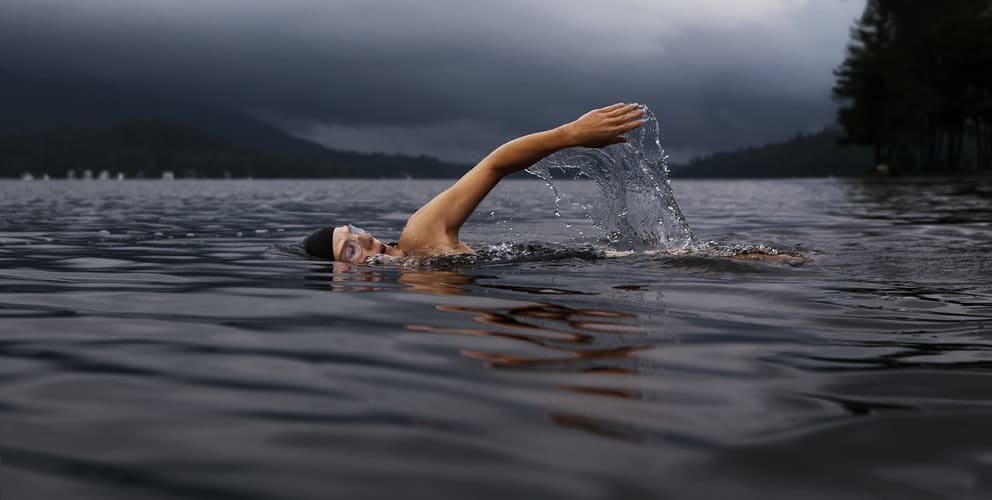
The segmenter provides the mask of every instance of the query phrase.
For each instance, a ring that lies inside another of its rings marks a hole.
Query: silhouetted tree
[[[963,167],[966,137],[974,137],[974,167],[991,169],[989,153],[992,148],[992,121],[990,117],[992,50],[992,0],[948,0],[941,2],[910,2],[902,0],[869,0],[861,18],[852,29],[846,59],[836,71],[835,97],[844,102],[837,116],[846,133],[841,142],[873,147],[875,164],[891,164],[905,170],[914,165],[924,169],[957,169]]]
[[[899,104],[893,87],[898,78],[893,78],[892,72],[899,71],[896,54],[896,28],[893,14],[883,8],[879,0],[869,0],[861,19],[851,31],[852,42],[848,47],[846,60],[835,72],[837,82],[834,88],[834,95],[847,101],[848,105],[839,109],[838,120],[848,134],[841,139],[841,143],[861,145],[871,147],[875,164],[889,163],[897,138],[894,132],[898,127],[895,122]]]

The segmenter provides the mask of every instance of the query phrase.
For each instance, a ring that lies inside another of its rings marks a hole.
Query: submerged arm
[[[448,189],[438,195],[411,216],[400,238],[399,247],[407,252],[425,248],[452,248],[459,243],[458,233],[461,227],[478,205],[503,177],[525,169],[554,152],[573,146],[600,147],[625,142],[623,134],[642,125],[643,112],[638,104],[617,104],[594,110],[576,120],[553,129],[524,136],[510,141],[497,148]]]

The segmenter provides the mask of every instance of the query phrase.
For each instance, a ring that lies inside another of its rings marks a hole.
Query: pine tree
[[[846,133],[841,142],[873,147],[875,164],[886,163],[903,170],[915,165],[922,168],[959,169],[973,164],[963,160],[966,140],[969,136],[975,139],[974,167],[992,169],[992,0],[947,0],[943,2],[909,2],[902,0],[869,0],[862,16],[852,29],[845,61],[835,72],[837,79],[833,94],[842,104],[837,116]]]
[[[833,90],[834,96],[846,105],[840,108],[838,118],[846,133],[840,142],[871,147],[874,152],[874,161],[876,165],[889,162],[897,139],[892,132],[894,117],[899,104],[890,85],[895,75],[889,73],[897,68],[893,61],[895,48],[895,26],[893,14],[886,10],[878,0],[869,0],[861,18],[851,30],[852,41],[848,46],[845,62],[834,72],[838,80]]]

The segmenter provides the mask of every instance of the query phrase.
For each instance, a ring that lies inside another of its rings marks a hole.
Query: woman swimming
[[[508,175],[525,169],[549,155],[563,149],[579,146],[598,148],[626,142],[624,134],[644,124],[644,112],[640,104],[617,104],[593,110],[575,120],[553,129],[527,135],[505,143],[487,156],[449,188],[436,196],[412,215],[408,220],[395,247],[386,244],[359,228],[349,225],[321,228],[304,238],[304,248],[308,255],[344,262],[361,263],[373,255],[425,257],[439,255],[475,253],[459,239],[459,230],[478,205],[500,180]]]

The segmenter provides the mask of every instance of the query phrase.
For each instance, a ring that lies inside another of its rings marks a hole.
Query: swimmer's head
[[[331,259],[336,261],[354,263],[362,263],[370,256],[378,254],[385,254],[393,256],[402,256],[403,252],[375,238],[370,234],[360,228],[349,225],[332,228],[327,227],[316,230],[304,239],[304,247],[307,254],[316,257]]]

